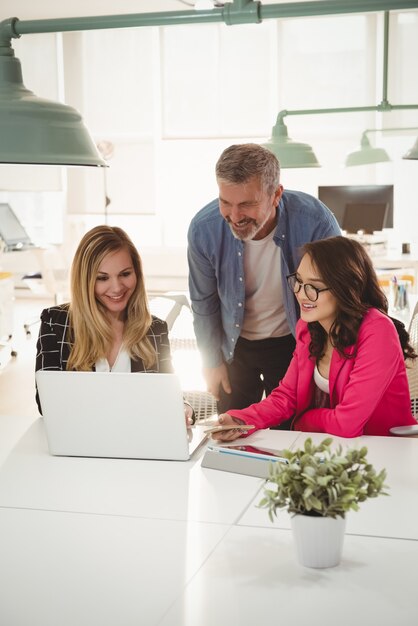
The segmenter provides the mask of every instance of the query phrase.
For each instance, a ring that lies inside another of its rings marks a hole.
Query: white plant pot
[[[345,518],[339,517],[335,519],[330,517],[321,517],[302,515],[294,515],[291,519],[291,524],[299,563],[305,567],[318,568],[334,567],[340,563],[343,545],[346,522]]]

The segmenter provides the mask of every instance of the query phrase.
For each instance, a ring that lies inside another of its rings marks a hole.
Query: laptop
[[[0,239],[2,239],[5,245],[5,251],[7,252],[27,249],[33,247],[34,245],[29,236],[9,204],[5,203],[0,203]]]
[[[188,460],[207,438],[203,426],[186,427],[182,392],[178,377],[174,374],[83,372],[38,370],[35,375],[46,429],[49,451],[52,455],[115,458],[169,460]]]

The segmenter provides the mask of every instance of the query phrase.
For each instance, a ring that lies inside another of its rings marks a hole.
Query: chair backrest
[[[215,398],[208,392],[204,390],[205,383],[202,377],[201,384],[198,385],[199,388],[192,388],[188,385],[183,386],[183,395],[185,400],[191,404],[195,412],[196,420],[201,421],[205,421],[217,414],[217,404]],[[190,356],[189,364],[192,369],[201,368],[199,353],[195,337],[182,338],[174,337],[170,340],[174,366],[176,370],[176,352],[178,351],[184,354],[189,352]],[[182,378],[181,372],[177,372],[181,380]]]
[[[206,384],[203,378],[200,374],[202,366],[193,327],[193,318],[189,300],[186,294],[179,292],[165,292],[149,300],[150,310],[155,315],[166,321],[170,332],[170,342],[173,366],[181,381],[184,399],[191,404],[194,409],[197,421],[205,421],[217,414],[217,404],[215,398],[205,390]]]
[[[418,359],[415,359],[415,361],[407,363],[407,372],[411,401],[411,409],[414,416],[418,419]],[[411,344],[416,352],[418,353],[418,301],[412,315],[410,325],[408,330]]]

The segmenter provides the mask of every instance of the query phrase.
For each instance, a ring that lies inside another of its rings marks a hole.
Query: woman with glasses
[[[409,337],[402,322],[389,317],[387,300],[378,283],[372,263],[363,246],[354,240],[340,236],[305,244],[297,272],[288,276],[288,286],[293,292],[301,309],[296,331],[296,349],[287,372],[277,388],[265,399],[242,410],[230,410],[218,418],[221,425],[253,424],[256,430],[278,425],[291,418],[291,429],[312,432],[324,432],[343,437],[354,437],[362,435],[390,435],[391,427],[417,424],[411,409],[405,359],[415,359],[417,355],[409,343]],[[244,434],[238,430],[216,432],[213,437],[222,440],[232,440]]]

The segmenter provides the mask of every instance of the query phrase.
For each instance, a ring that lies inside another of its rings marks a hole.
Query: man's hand
[[[226,394],[231,394],[231,388],[227,370],[225,363],[223,363],[217,367],[211,368],[203,368],[203,374],[206,381],[208,392],[212,394],[218,402],[220,399],[220,395],[221,385]]]

